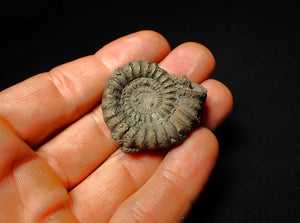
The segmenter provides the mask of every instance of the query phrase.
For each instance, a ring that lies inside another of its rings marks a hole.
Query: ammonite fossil
[[[176,77],[169,74],[155,63],[138,61],[139,62],[130,63],[116,70],[109,78],[108,83],[103,95],[102,102],[102,108],[104,119],[111,132],[112,138],[116,140],[122,151],[127,152],[133,152],[148,149],[165,149],[182,143],[183,141],[194,128],[200,124],[201,111],[207,95],[207,91],[203,86],[192,82],[185,76]]]

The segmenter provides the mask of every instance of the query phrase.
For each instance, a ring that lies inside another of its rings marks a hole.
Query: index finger
[[[23,82],[9,88],[1,92],[0,97],[0,115],[10,123],[18,134],[31,146],[35,147],[42,143],[44,140],[92,109],[101,100],[101,96],[105,87],[108,76],[118,67],[131,61],[142,60],[149,60],[153,62],[159,62],[170,50],[168,43],[160,34],[152,31],[141,31],[116,40],[105,46],[94,55],[81,58],[57,67],[48,72],[37,75]]]

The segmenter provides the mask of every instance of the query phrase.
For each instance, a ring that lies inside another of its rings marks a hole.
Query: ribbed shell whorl
[[[203,105],[206,99],[207,91],[203,86],[194,83],[190,81],[184,76],[178,78],[169,74],[155,63],[138,61],[119,68],[110,76],[105,90],[103,95],[101,108],[102,108],[104,119],[111,132],[113,138],[124,152],[133,152],[148,149],[162,149],[171,147],[180,144],[196,126],[200,125],[200,116]]]

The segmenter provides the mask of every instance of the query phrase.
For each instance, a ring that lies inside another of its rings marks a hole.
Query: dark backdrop
[[[172,48],[186,41],[197,41],[207,46],[215,56],[217,64],[213,77],[225,83],[233,93],[235,105],[232,115],[216,132],[220,145],[220,158],[210,181],[202,194],[196,202],[186,222],[231,222],[300,222],[300,146],[296,140],[299,136],[299,120],[297,110],[299,103],[299,91],[297,82],[299,74],[299,20],[299,7],[280,2],[270,5],[239,4],[233,1],[220,4],[184,1],[163,6],[150,2],[146,3],[126,1],[120,4],[115,2],[110,3],[82,1],[70,3],[54,1],[48,4],[43,1],[34,4],[27,1],[20,3],[12,2],[1,9],[0,34],[1,53],[0,58],[0,90],[41,72],[47,71],[53,67],[77,58],[93,53],[107,43],[121,36],[143,29],[152,29],[159,32],[167,38]]]

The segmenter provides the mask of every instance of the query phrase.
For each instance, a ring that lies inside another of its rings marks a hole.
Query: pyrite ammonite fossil
[[[169,74],[155,63],[138,61],[119,68],[109,77],[108,83],[103,95],[102,102],[102,108],[104,119],[111,132],[112,138],[116,140],[122,151],[127,152],[133,152],[148,149],[165,149],[182,143],[183,141],[194,128],[200,124],[201,111],[207,95],[207,91],[203,86],[192,82],[185,76],[176,77]]]

